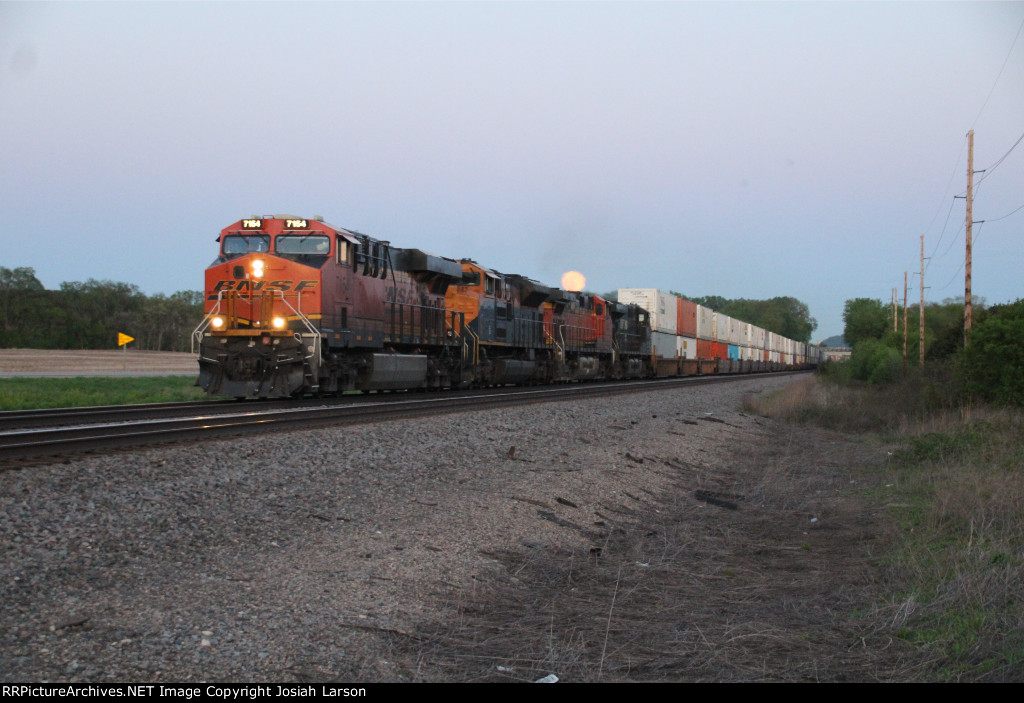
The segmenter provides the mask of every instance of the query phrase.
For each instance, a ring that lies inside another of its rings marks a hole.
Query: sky
[[[0,2],[0,266],[33,268],[46,288],[91,278],[132,283],[148,294],[202,289],[204,268],[216,257],[218,230],[246,216],[284,214],[312,217],[446,257],[469,257],[489,267],[555,284],[571,268],[583,273],[592,292],[643,286],[737,299],[793,296],[807,303],[818,324],[814,341],[842,332],[843,301],[860,296],[888,301],[909,270],[910,302],[919,300],[919,236],[925,235],[927,301],[963,296],[967,132],[974,131],[974,198],[973,292],[991,304],[1024,298],[1024,177],[1024,112],[1024,2],[511,2],[71,2]]]

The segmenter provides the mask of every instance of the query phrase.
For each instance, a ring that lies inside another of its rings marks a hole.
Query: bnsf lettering
[[[418,305],[442,308],[444,304],[443,300],[433,301],[411,289],[401,288],[396,291],[395,286],[390,286],[386,289],[385,296],[386,302],[390,303]]]
[[[415,293],[405,288],[398,289],[396,294],[396,289],[393,285],[386,289],[386,294],[385,298],[387,302],[394,302],[400,304],[412,303],[415,302]]]
[[[273,282],[241,280],[221,280],[214,285],[208,299],[217,300],[217,293],[229,291],[240,293],[258,292],[263,290],[288,292],[293,291],[297,293],[314,289],[319,283],[315,280],[304,280],[297,283],[291,280],[277,280]]]

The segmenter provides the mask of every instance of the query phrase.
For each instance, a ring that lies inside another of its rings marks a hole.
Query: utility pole
[[[924,234],[920,235],[921,246],[920,281],[921,292],[920,299],[920,321],[919,326],[920,330],[919,341],[919,350],[920,366],[923,370],[925,353],[925,327],[924,304],[924,292],[925,288],[924,281]]]
[[[973,152],[974,130],[969,130],[968,137],[967,187],[966,194],[966,242],[965,265],[965,301],[964,324],[964,340],[965,348],[968,343],[972,324],[972,200],[973,178]]]
[[[907,278],[908,272],[905,270],[904,283],[903,312],[904,314],[903,324],[904,328],[903,337],[903,371],[906,372],[907,356]]]
[[[894,334],[898,329],[897,298],[897,288],[893,287],[891,291],[891,303],[893,327]]]

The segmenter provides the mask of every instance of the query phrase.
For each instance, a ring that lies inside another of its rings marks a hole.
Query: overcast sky
[[[927,300],[963,295],[965,200],[968,130],[975,130],[976,197],[973,290],[992,304],[1024,296],[1024,208],[1024,157],[1024,99],[1024,3],[747,3],[743,2],[513,3],[36,3],[0,3],[0,266],[31,266],[47,288],[88,277],[135,283],[147,294],[202,288],[203,270],[215,257],[218,230],[243,217],[281,213],[314,216],[388,240],[555,284],[565,270],[580,269],[596,293],[623,287],[654,287],[698,295],[757,298],[791,295],[808,303],[819,324],[814,340],[842,332],[842,303],[855,296],[885,299],[919,263],[919,234],[925,234]],[[912,272],[910,299],[918,300],[919,281]]]

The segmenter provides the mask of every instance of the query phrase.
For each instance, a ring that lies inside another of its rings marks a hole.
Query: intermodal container
[[[676,336],[677,357],[685,359],[693,359],[697,358],[697,342],[696,338],[692,337]]]
[[[715,314],[712,309],[701,305],[697,305],[697,333],[696,335],[699,340],[715,340],[715,331],[714,322]],[[712,358],[702,356],[700,358]]]
[[[648,311],[651,316],[651,326],[654,331],[675,334],[678,314],[677,296],[657,289],[619,288],[618,293],[619,302],[626,304],[636,304]]]
[[[697,338],[697,304],[682,298],[677,298],[677,333],[682,336],[692,338]]]
[[[673,334],[656,331],[652,333],[652,353],[656,358],[665,359],[672,359],[677,357],[677,349],[676,336]]]
[[[723,342],[727,343],[729,340],[729,330],[731,318],[728,316],[718,312],[714,313],[715,323],[715,332],[714,339],[719,342]]]

